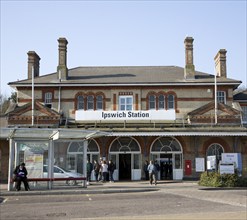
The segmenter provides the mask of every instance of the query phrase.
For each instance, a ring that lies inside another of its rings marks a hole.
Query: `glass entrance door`
[[[163,180],[169,179],[173,179],[173,161],[172,154],[160,154],[160,179]]]
[[[131,180],[131,154],[119,154],[119,180]]]

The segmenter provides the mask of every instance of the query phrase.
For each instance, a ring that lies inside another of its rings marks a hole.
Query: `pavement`
[[[85,188],[81,185],[73,186],[54,186],[53,189],[49,190],[45,188],[41,189],[31,187],[31,191],[7,191],[7,184],[0,184],[0,197],[16,196],[45,195],[73,194],[86,194],[123,193],[157,191],[161,191],[165,193],[183,196],[185,197],[192,198],[209,201],[222,203],[236,206],[247,207],[247,188],[243,187],[237,188],[221,188],[207,187],[199,186],[197,181],[176,181],[169,180],[165,181],[158,181],[157,186],[149,185],[149,181],[124,181],[126,182],[118,181],[111,183],[91,182],[91,184]]]
[[[57,185],[51,190],[44,188],[43,189],[31,187],[31,191],[7,191],[7,184],[0,184],[0,203],[9,197],[20,196],[44,195],[85,194],[88,196],[91,194],[118,193],[133,193],[153,191],[182,196],[192,199],[208,201],[235,206],[238,211],[238,208],[244,208],[241,210],[247,210],[247,188],[223,188],[205,187],[199,186],[197,181],[171,181],[158,181],[159,184],[150,186],[148,181],[131,181],[123,182],[119,181],[112,183],[100,183],[92,182],[87,188],[83,188],[81,185],[73,186]],[[211,220],[215,219],[222,220],[232,220],[239,219],[237,220],[247,219],[247,211],[240,211],[232,212],[227,210],[223,213],[213,211],[209,213],[184,213],[160,215],[154,215],[155,219],[159,220],[164,219],[171,220],[180,219],[196,220],[201,219],[206,220]],[[124,216],[117,218],[118,220],[131,220],[150,219],[150,216]],[[109,216],[96,219],[101,220],[110,220],[116,219],[115,217],[110,218]],[[82,218],[76,218],[73,220],[82,220]],[[87,220],[94,220],[94,218],[87,218]]]

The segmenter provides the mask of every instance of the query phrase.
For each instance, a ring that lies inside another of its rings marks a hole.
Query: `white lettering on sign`
[[[175,110],[171,110],[145,111],[91,111],[77,110],[75,113],[75,119],[76,121],[95,120],[175,120]]]

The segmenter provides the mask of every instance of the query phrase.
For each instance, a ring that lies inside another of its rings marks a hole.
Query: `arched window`
[[[89,95],[88,97],[87,95],[87,110],[94,110],[94,99],[93,95]]]
[[[216,158],[216,163],[218,166],[219,161],[221,161],[221,154],[224,153],[224,148],[219,144],[215,143],[213,144],[212,144],[208,147],[207,152],[207,156],[215,156]]]
[[[151,150],[151,152],[181,152],[182,150],[180,144],[176,139],[169,137],[159,137],[153,144]]]
[[[98,95],[96,98],[96,110],[102,110],[103,108],[103,96],[102,95]]]
[[[68,153],[72,153],[76,154],[79,153],[83,153],[83,142],[71,142],[69,145],[68,149]],[[99,149],[97,143],[93,139],[88,142],[88,147],[87,151],[88,153],[93,152],[99,152]]]
[[[156,108],[156,96],[154,95],[150,95],[149,98],[149,110],[155,110]]]
[[[163,95],[159,95],[158,100],[159,100],[158,103],[158,109],[165,109],[165,96]]]
[[[140,152],[140,148],[138,144],[135,139],[134,139],[130,137],[119,137],[121,138],[117,138],[112,144],[110,150],[110,152]]]
[[[174,109],[174,95],[170,95],[172,94],[168,95],[168,109]]]
[[[82,96],[78,96],[77,99],[77,109],[84,109],[84,97]]]

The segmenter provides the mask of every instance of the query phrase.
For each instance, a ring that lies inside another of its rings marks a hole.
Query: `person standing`
[[[111,161],[113,160],[109,160],[108,166],[109,176],[109,180],[110,182],[114,182],[113,174],[115,169],[115,164]]]
[[[29,185],[27,179],[28,172],[27,171],[25,165],[25,163],[21,163],[21,164],[17,166],[14,170],[15,179],[17,183],[16,184],[16,190],[19,191],[20,191],[21,187],[21,182],[23,182],[24,186],[26,191],[30,190]]]
[[[106,182],[108,171],[108,166],[105,160],[104,160],[101,166],[102,170],[103,182]]]
[[[99,163],[100,167],[99,172],[99,176],[98,181],[102,181],[103,180],[103,176],[102,169],[103,160],[104,159],[100,158],[100,162]]]
[[[143,168],[145,175],[145,180],[149,180],[149,176],[148,165],[149,165],[148,160],[145,160],[145,162]]]
[[[148,166],[149,177],[150,185],[152,185],[154,183],[156,186],[156,177],[155,172],[156,174],[156,166],[155,166],[153,161],[151,160]]]
[[[158,175],[160,170],[160,166],[157,160],[155,160],[154,164],[156,168],[155,174],[156,182],[158,179]]]
[[[90,185],[91,179],[91,173],[93,169],[93,167],[92,163],[88,160],[87,161],[87,185]]]
[[[96,182],[98,182],[98,178],[99,174],[100,166],[97,160],[94,160],[93,171],[94,169],[94,174]]]

